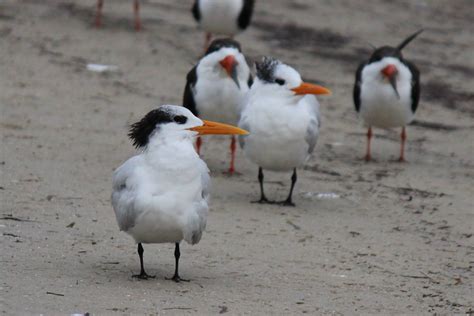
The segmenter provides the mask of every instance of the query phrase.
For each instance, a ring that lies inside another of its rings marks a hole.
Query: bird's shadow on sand
[[[94,261],[87,263],[84,271],[86,275],[93,278],[95,284],[106,284],[115,287],[123,286],[128,284],[134,287],[155,289],[156,288],[173,288],[177,286],[181,287],[201,289],[207,287],[211,288],[216,287],[223,282],[226,283],[230,282],[237,277],[240,281],[241,276],[236,276],[235,273],[222,272],[217,269],[210,269],[204,264],[201,266],[193,266],[190,264],[180,264],[180,274],[182,278],[189,280],[189,282],[176,282],[169,279],[173,275],[174,269],[174,265],[167,264],[155,265],[153,261],[145,265],[146,272],[155,278],[143,279],[135,278],[132,276],[140,272],[138,258],[136,263],[121,262],[115,261]]]

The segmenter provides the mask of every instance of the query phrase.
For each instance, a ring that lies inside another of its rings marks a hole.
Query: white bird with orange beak
[[[260,183],[261,196],[257,203],[276,203],[267,199],[264,193],[263,184],[264,177],[263,169],[275,171],[293,171],[291,186],[289,194],[286,200],[277,203],[288,206],[294,206],[292,195],[297,178],[296,169],[304,164],[313,152],[318,137],[320,124],[319,103],[314,95],[330,94],[329,90],[320,86],[303,82],[299,73],[293,68],[272,57],[264,57],[262,61],[256,64],[257,73],[255,81],[248,95],[248,100],[242,112],[239,127],[248,130],[250,135],[239,137],[240,144],[248,158],[259,166],[259,172],[258,179]]]
[[[240,117],[240,111],[253,80],[249,67],[243,54],[242,54],[240,45],[237,41],[230,39],[217,39],[212,42],[205,55],[198,63],[188,74],[183,97],[183,105],[191,111],[196,116],[221,122],[232,125],[236,125]],[[231,159],[228,174],[233,174],[235,170],[235,162],[236,140],[232,135],[230,145]],[[201,138],[197,137],[196,145],[198,153],[200,153],[201,145]]]
[[[384,46],[375,50],[368,61],[362,62],[357,70],[353,93],[355,108],[368,128],[367,135],[367,146],[365,160],[371,161],[371,149],[372,127],[385,128],[402,127],[400,154],[399,161],[405,161],[404,154],[405,150],[406,132],[405,126],[412,121],[418,106],[420,95],[420,72],[414,64],[404,58],[401,51],[407,45],[423,30],[420,30],[407,38],[396,47]]]
[[[175,273],[171,279],[177,282],[184,281],[179,275],[178,266],[180,255],[179,243],[183,240],[193,245],[199,242],[206,225],[208,210],[208,203],[210,180],[209,171],[204,161],[200,159],[193,147],[193,140],[197,135],[216,134],[246,134],[247,132],[237,127],[199,119],[182,106],[164,105],[148,113],[143,119],[132,125],[129,135],[135,146],[142,151],[129,159],[114,171],[113,183],[112,203],[120,230],[124,231],[131,235],[137,243],[141,269],[140,274],[133,276],[142,279],[151,277],[144,271],[142,243],[175,243]]]

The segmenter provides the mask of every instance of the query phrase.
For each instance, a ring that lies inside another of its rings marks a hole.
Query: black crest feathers
[[[266,82],[274,82],[275,78],[274,77],[275,68],[281,63],[280,61],[272,57],[264,56],[261,62],[257,62],[256,65],[256,74],[259,79]]]
[[[135,147],[140,148],[146,146],[148,143],[150,135],[154,132],[158,124],[174,122],[174,115],[170,110],[163,107],[160,107],[156,109],[151,111],[147,114],[139,121],[131,125],[128,135],[131,139]]]

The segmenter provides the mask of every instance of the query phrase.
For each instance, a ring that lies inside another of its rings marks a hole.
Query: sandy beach
[[[139,282],[130,276],[140,270],[133,238],[119,231],[110,202],[112,171],[136,152],[127,136],[129,125],[160,104],[181,104],[186,74],[201,54],[204,34],[198,30],[190,12],[192,0],[142,0],[143,32],[134,32],[132,0],[105,0],[103,28],[93,27],[96,0],[4,0],[0,2],[0,251],[0,312],[5,315],[92,313],[98,315],[250,314],[373,315],[474,315],[474,183],[474,30],[474,3],[470,0],[375,0],[365,1],[257,0],[252,26],[237,37],[250,60],[258,60],[264,55],[272,55],[296,67],[307,81],[323,84],[332,90],[332,96],[319,98],[323,122],[314,156],[300,171],[292,208],[249,203],[259,197],[257,167],[237,152],[237,176],[224,175],[228,162],[228,137],[205,138],[202,155],[211,170],[213,182],[211,206],[206,232],[198,245],[181,244],[180,274],[191,283],[167,282],[174,269],[173,244],[145,245],[145,266],[156,279]],[[404,56],[417,64],[421,72],[421,99],[415,122],[408,127],[407,163],[398,163],[399,130],[374,130],[373,163],[363,161],[367,133],[354,111],[352,92],[355,69],[371,53],[371,46],[394,45],[421,27],[426,30],[404,50]],[[284,198],[288,192],[291,174],[267,172],[266,194],[271,198]],[[99,73],[86,69],[89,63],[115,66],[110,71]]]

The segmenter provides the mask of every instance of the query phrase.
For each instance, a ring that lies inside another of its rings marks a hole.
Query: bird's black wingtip
[[[409,36],[400,43],[397,47],[398,50],[400,51],[406,46],[421,33],[425,30],[422,28],[411,35]]]

